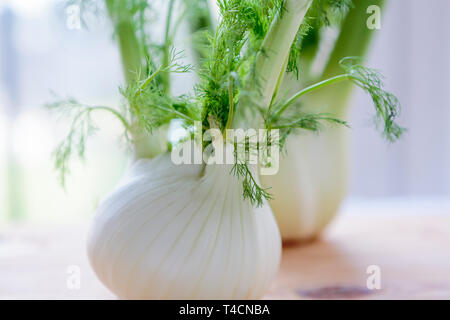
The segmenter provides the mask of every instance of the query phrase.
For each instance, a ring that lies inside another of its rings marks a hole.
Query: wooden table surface
[[[419,299],[450,299],[450,214],[445,215],[384,216],[371,215],[362,215],[354,216],[344,215],[339,217],[328,229],[322,238],[316,242],[300,245],[284,246],[280,272],[265,298],[270,299]],[[114,299],[113,295],[98,281],[89,266],[85,254],[84,241],[86,230],[84,224],[76,227],[64,227],[12,226],[0,230],[0,299]],[[368,290],[366,283],[368,278],[367,267],[376,264],[380,269],[381,289]],[[80,271],[80,289],[69,289],[67,283],[71,266],[76,266]]]

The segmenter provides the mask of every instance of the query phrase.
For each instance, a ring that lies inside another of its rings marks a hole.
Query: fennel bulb
[[[170,155],[166,153],[151,160],[141,159],[136,161],[117,188],[98,208],[88,242],[88,253],[91,264],[100,280],[120,298],[131,299],[254,299],[262,297],[278,269],[281,250],[281,240],[275,220],[268,204],[256,208],[242,198],[242,184],[230,172],[230,165],[175,165],[171,162]]]
[[[286,146],[288,153],[280,158],[280,169],[276,175],[260,176],[263,185],[270,186],[273,196],[270,205],[275,215],[283,241],[307,241],[316,238],[335,216],[346,193],[348,170],[348,131],[344,128],[328,128],[319,135],[308,134],[289,136]]]
[[[366,8],[374,3],[370,0],[360,0],[352,6],[350,1],[346,9],[344,0],[341,15],[331,16],[327,23],[321,24],[321,19],[316,19],[316,24],[309,30],[311,37],[301,46],[303,63],[302,82],[288,74],[283,80],[281,91],[286,90],[295,97],[311,91],[298,106],[307,112],[320,112],[334,115],[343,120],[347,119],[349,104],[354,85],[361,88],[371,96],[376,112],[375,122],[383,129],[383,135],[391,143],[400,137],[402,129],[394,123],[401,105],[391,93],[382,91],[383,84],[378,75],[378,71],[368,68],[364,70],[360,68],[346,70],[349,75],[359,74],[358,78],[347,82],[336,83],[341,81],[336,75],[342,68],[346,69],[345,56],[364,57],[368,49],[375,32],[367,28],[354,28],[366,22],[367,16]],[[280,170],[276,176],[261,176],[264,186],[270,186],[274,196],[270,203],[279,225],[283,240],[288,241],[306,241],[317,237],[336,215],[346,193],[348,176],[348,162],[349,132],[343,128],[330,127],[322,131],[319,136],[310,134],[292,135],[288,137],[286,145],[287,152],[280,160]],[[337,39],[325,38],[326,30],[339,30]],[[335,83],[322,91],[312,91],[326,83]],[[326,5],[333,5],[331,1],[322,8],[326,12]],[[313,65],[321,65],[315,72]],[[295,94],[300,87],[305,89]],[[307,86],[315,81],[316,85]],[[382,7],[383,1],[377,3]],[[329,29],[330,22],[334,28]]]

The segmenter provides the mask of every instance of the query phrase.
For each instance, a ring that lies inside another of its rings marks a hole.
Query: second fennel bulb
[[[280,157],[280,169],[276,175],[269,175],[260,177],[263,184],[270,187],[274,196],[270,203],[280,229],[281,234],[284,241],[306,241],[316,238],[335,216],[346,193],[348,172],[348,129],[335,127],[323,131],[320,135],[306,134],[289,136],[286,147],[288,152]]]
[[[278,229],[270,208],[267,204],[255,209],[249,202],[242,199],[242,185],[230,172],[230,165],[175,165],[171,162],[170,155],[166,153],[151,160],[141,159],[134,164],[118,187],[98,208],[88,243],[88,252],[91,265],[102,282],[120,298],[137,299],[250,299],[261,298],[278,269],[281,249],[281,241]]]

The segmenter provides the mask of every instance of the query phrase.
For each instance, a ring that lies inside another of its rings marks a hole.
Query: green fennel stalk
[[[132,20],[132,15],[126,7],[127,2],[118,0],[107,0],[105,1],[110,18],[113,25],[118,42],[121,55],[122,65],[127,84],[129,84],[136,80],[137,75],[144,68],[142,53],[143,49],[139,43],[136,34],[136,27]]]

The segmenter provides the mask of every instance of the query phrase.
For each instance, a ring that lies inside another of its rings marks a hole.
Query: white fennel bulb
[[[139,159],[131,168],[117,188],[98,208],[88,242],[88,255],[92,266],[100,280],[120,298],[129,299],[251,299],[260,298],[265,293],[278,269],[281,250],[281,240],[275,220],[268,204],[256,208],[242,198],[242,183],[230,173],[230,165],[176,165],[172,163],[170,155],[166,153],[151,160]]]
[[[319,135],[309,134],[292,135],[288,139],[286,147],[288,152],[280,157],[280,165],[278,173],[274,175],[261,176],[262,185],[270,186],[273,197],[270,204],[278,223],[283,241],[308,241],[317,237],[335,216],[343,199],[346,195],[348,171],[348,128],[328,128]]]

